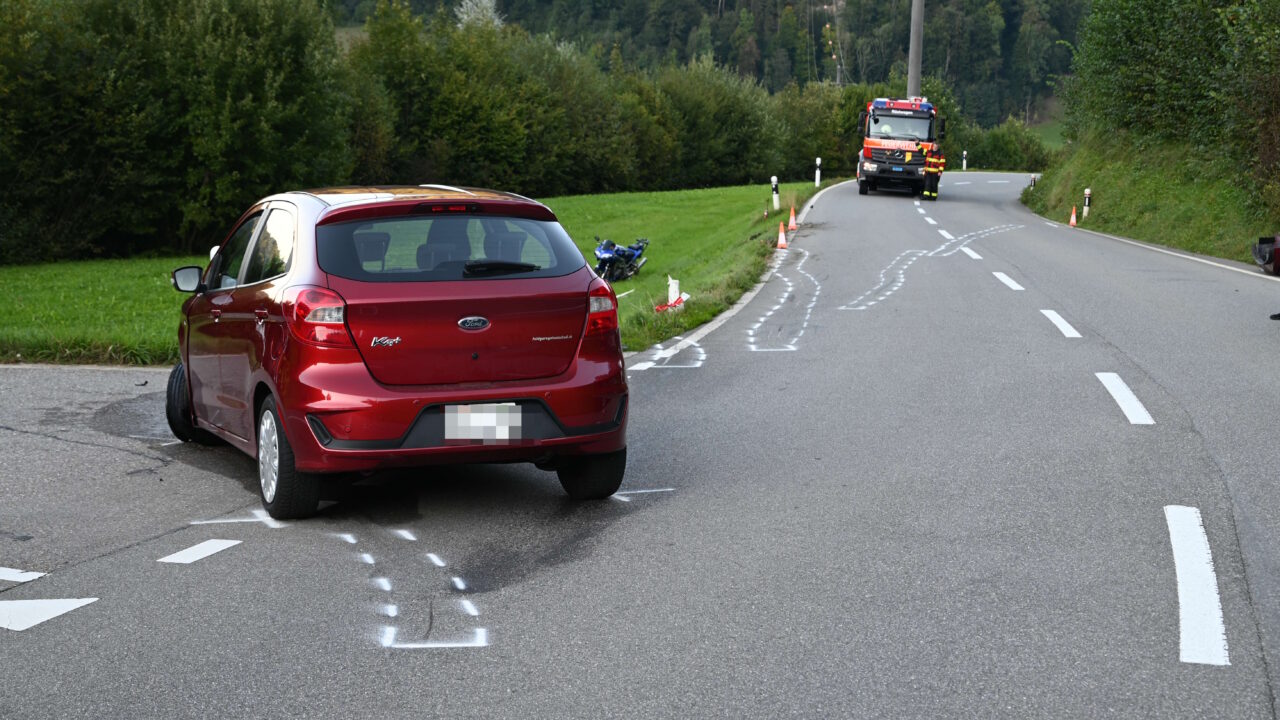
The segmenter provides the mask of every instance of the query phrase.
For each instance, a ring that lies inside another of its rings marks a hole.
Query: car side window
[[[207,284],[211,290],[234,288],[238,283],[238,278],[251,239],[263,213],[258,212],[248,218],[239,226],[211,264],[212,273]]]
[[[282,275],[289,269],[294,246],[295,234],[295,222],[293,214],[286,209],[276,208],[271,210],[266,219],[263,229],[252,251],[244,281],[246,285]]]

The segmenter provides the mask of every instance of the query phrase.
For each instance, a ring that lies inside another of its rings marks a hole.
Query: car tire
[[[318,507],[320,491],[320,483],[317,475],[300,472],[296,469],[292,450],[285,433],[273,397],[268,397],[263,403],[258,413],[257,434],[257,454],[259,473],[259,489],[263,505],[272,518],[279,520],[304,518],[313,515]]]
[[[626,453],[625,449],[611,453],[570,458],[563,460],[557,468],[557,474],[563,488],[570,498],[576,501],[590,500],[607,498],[615,493],[621,485],[625,473],[626,461]]]
[[[179,440],[185,442],[195,442],[202,445],[218,445],[223,443],[216,435],[196,426],[190,404],[190,391],[183,364],[179,363],[172,370],[168,380],[166,394],[166,419],[173,435]]]
[[[868,183],[864,181],[860,181],[858,184],[858,191],[859,195],[867,195],[869,191],[868,188]]]

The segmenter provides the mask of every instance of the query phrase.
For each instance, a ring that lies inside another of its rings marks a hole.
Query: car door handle
[[[257,323],[261,324],[268,318],[269,314],[267,309],[257,309],[254,311]]]
[[[211,309],[210,313],[215,323],[219,321],[222,314],[222,311],[218,309]]]

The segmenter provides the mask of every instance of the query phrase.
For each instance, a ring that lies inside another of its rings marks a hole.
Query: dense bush
[[[814,157],[821,156],[827,177],[852,174],[858,150],[857,116],[871,97],[902,95],[902,83],[838,87],[829,83],[790,84],[772,95],[760,84],[704,57],[652,71],[626,69],[618,53],[588,52],[479,16],[462,23],[449,13],[424,19],[404,0],[379,0],[360,39],[341,52],[323,0],[7,0],[0,4],[0,263],[201,250],[219,239],[247,204],[270,192],[329,184],[443,183],[497,187],[535,196],[716,186],[812,177]],[[933,78],[925,86],[951,121],[950,153],[958,153],[964,142],[989,143],[990,167],[1013,167],[1041,160],[1022,127],[1005,125],[988,136],[964,122],[947,86]]]

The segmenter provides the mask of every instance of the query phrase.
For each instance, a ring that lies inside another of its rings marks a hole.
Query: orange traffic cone
[[[797,231],[796,215],[793,205],[791,208],[789,225],[788,226],[789,231]]]
[[[780,222],[779,225],[779,232],[777,246],[778,249],[787,249],[788,245],[785,230],[784,223]]]
[[[1073,206],[1072,212],[1070,218],[1069,225],[1073,228],[1077,226],[1077,219],[1076,206]]]

